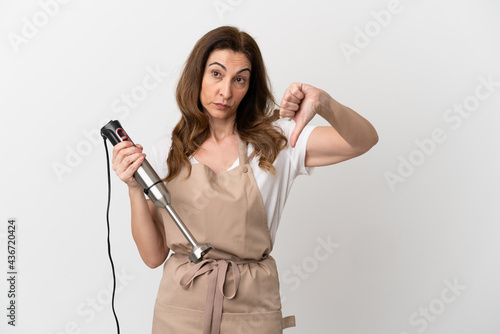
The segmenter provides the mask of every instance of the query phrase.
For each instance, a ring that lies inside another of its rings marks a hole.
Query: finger
[[[145,154],[141,152],[136,152],[129,154],[125,156],[122,162],[123,164],[127,164],[127,165],[131,164],[139,158],[139,157],[144,156],[145,156]]]
[[[124,141],[117,143],[113,148],[113,152],[118,152],[123,149],[129,147],[134,146],[132,142],[128,141]]]
[[[280,108],[286,110],[295,112],[299,110],[299,107],[300,101],[296,103],[291,101],[287,101],[283,100],[280,106]]]
[[[116,158],[123,149],[128,148],[133,146],[133,144],[129,141],[122,141],[124,142],[117,143],[113,148],[113,155],[112,162],[114,162]]]
[[[294,118],[295,114],[295,112],[294,111],[290,111],[285,109],[280,109],[280,113],[279,113],[281,117],[290,118]]]
[[[124,158],[122,162],[117,166],[115,171],[120,178],[124,181],[132,176],[136,172],[137,168],[141,165],[145,158],[145,153],[135,153]]]
[[[282,104],[286,102],[297,104],[300,104],[301,101],[302,100],[292,94],[290,90],[288,89],[285,93],[282,99]]]
[[[141,155],[131,163],[125,171],[125,173],[129,175],[130,177],[133,176],[133,175],[141,165],[145,158],[145,156],[141,154]]]
[[[293,148],[295,147],[299,136],[304,128],[305,125],[299,122],[298,124],[297,122],[294,128],[290,137],[290,144]]]
[[[305,95],[302,90],[302,84],[300,83],[292,83],[289,88],[290,94],[301,101],[302,100],[304,99]]]
[[[113,163],[113,169],[118,173],[123,171],[139,157],[142,155],[145,156],[145,154],[139,151],[138,150],[138,149],[134,147],[135,148],[125,149],[121,150],[118,154],[114,162]],[[127,152],[128,149],[129,151]]]
[[[120,179],[124,182],[129,185],[137,185],[137,181],[135,180],[134,175],[139,167],[140,167],[142,163],[141,159],[138,159],[134,164],[130,165],[123,173],[119,175]]]
[[[134,146],[130,146],[132,147],[127,147],[120,150],[117,154],[115,158],[116,163],[121,163],[125,157],[129,156],[136,153],[142,153],[142,148],[141,148]]]

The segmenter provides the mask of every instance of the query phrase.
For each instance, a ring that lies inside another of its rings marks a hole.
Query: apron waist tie
[[[187,289],[193,280],[197,277],[205,273],[209,272],[209,277],[204,317],[204,327],[203,334],[219,334],[222,317],[223,298],[231,299],[235,297],[239,286],[240,278],[240,273],[237,265],[241,264],[258,262],[262,260],[243,260],[221,259],[205,259],[195,265],[185,273],[181,279],[180,284],[183,289]],[[228,295],[224,294],[224,288],[226,281],[226,276],[229,266],[231,266],[233,277],[233,289],[232,294]],[[176,254],[171,255],[189,261],[188,256],[184,254]]]

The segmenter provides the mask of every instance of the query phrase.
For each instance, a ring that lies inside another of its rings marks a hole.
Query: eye
[[[235,79],[237,83],[243,84],[247,81],[245,80],[247,79],[240,77]]]
[[[216,70],[212,70],[212,75],[217,78],[221,76],[220,72],[219,72]]]

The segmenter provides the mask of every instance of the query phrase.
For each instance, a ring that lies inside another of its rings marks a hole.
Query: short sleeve
[[[166,162],[170,148],[171,144],[171,140],[169,136],[165,135],[152,145],[150,152],[146,154],[146,158],[152,167],[157,173],[160,178],[165,178],[168,172],[168,168]]]

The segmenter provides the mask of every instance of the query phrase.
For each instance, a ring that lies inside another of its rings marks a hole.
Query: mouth
[[[214,105],[215,105],[217,109],[224,110],[229,109],[230,107],[230,106],[225,104],[219,103],[214,103]]]

